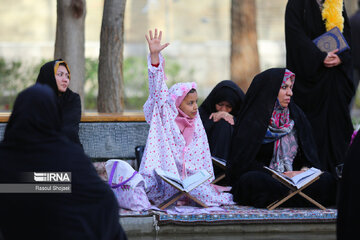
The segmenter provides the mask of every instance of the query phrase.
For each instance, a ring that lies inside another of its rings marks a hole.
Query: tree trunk
[[[54,59],[61,58],[67,62],[69,66],[71,74],[70,89],[80,94],[83,103],[85,71],[85,46],[84,48],[85,40],[85,26],[86,4],[86,0],[57,0],[57,19],[56,34]]]
[[[123,61],[124,28],[124,16],[126,0],[105,0],[102,23],[100,41],[100,50],[98,74],[99,88],[97,103],[98,108],[98,112],[122,112],[124,108],[124,84],[122,67]]]
[[[253,78],[259,71],[259,60],[257,44],[256,17],[256,0],[232,0],[231,9],[231,61],[230,65],[231,71],[231,79],[239,85],[243,91],[247,91],[248,88]]]

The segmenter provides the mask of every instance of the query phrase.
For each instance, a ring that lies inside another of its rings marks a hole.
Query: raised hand
[[[155,29],[154,34],[154,36],[151,30],[149,30],[149,36],[147,35],[145,35],[145,37],[148,43],[149,51],[150,49],[151,64],[153,64],[155,65],[159,63],[159,58],[158,56],[161,51],[169,45],[169,43],[161,44],[162,32],[161,30],[158,35],[158,29]]]

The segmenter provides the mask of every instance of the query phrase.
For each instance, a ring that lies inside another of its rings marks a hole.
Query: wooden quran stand
[[[320,178],[320,175],[309,182],[300,188],[298,189],[282,179],[274,174],[272,176],[290,189],[290,191],[288,195],[281,199],[274,202],[267,206],[268,210],[272,210],[276,208],[295,195],[298,194],[303,197],[310,202],[318,207],[323,210],[326,210],[326,208],[322,205],[301,191],[303,190],[310,185],[316,181]]]
[[[220,168],[225,171],[226,169],[226,165],[224,165],[218,162],[213,159],[212,158],[213,165],[215,165],[219,167]],[[220,181],[225,178],[225,173],[222,174],[214,179],[212,183],[213,184],[214,184]]]
[[[168,199],[166,200],[158,206],[161,210],[163,210],[175,202],[183,196],[185,195],[186,196],[198,204],[202,207],[207,208],[208,206],[201,201],[192,196],[188,193],[184,191],[178,190],[180,191],[176,193]]]
[[[166,200],[159,205],[157,206],[162,210],[163,210],[175,202],[183,196],[186,196],[198,204],[202,207],[207,208],[208,206],[198,199],[192,196],[187,192],[181,189],[175,185],[171,182],[161,176],[160,176],[164,181],[170,185],[178,190],[179,191]],[[198,186],[201,185],[200,183]]]

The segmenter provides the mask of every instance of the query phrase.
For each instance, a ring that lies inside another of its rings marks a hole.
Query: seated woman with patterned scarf
[[[249,205],[257,207],[265,207],[273,202],[282,198],[288,194],[289,190],[286,186],[271,176],[270,172],[264,168],[264,165],[291,177],[304,171],[308,168],[313,167],[320,169],[325,169],[320,164],[315,143],[313,138],[311,126],[303,112],[291,99],[293,94],[292,89],[295,82],[295,74],[286,69],[274,68],[265,71],[257,75],[254,79],[246,94],[242,109],[237,117],[227,169],[227,176],[232,188],[232,193],[236,202],[242,205]],[[324,172],[317,181],[306,188],[303,192],[315,200],[326,206],[335,204],[336,188],[336,181],[331,174]],[[310,202],[296,195],[281,206],[312,206]]]

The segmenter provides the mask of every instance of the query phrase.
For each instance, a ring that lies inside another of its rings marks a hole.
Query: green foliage
[[[42,60],[38,63],[31,63],[34,65],[25,65],[19,61],[7,62],[0,57],[0,110],[11,110],[14,100],[19,92],[29,86],[35,83],[41,66],[49,60]],[[143,105],[147,99],[148,95],[148,84],[147,59],[143,57],[129,57],[124,60],[123,67],[123,71],[125,90],[125,106],[126,110],[142,110]],[[98,59],[94,59],[86,58],[85,65],[85,81],[84,88],[85,92],[84,101],[85,110],[97,110],[98,79]],[[170,87],[177,82],[189,81],[193,81],[193,70],[186,72],[182,71],[181,66],[175,59],[167,59],[166,67],[167,85]]]
[[[360,117],[352,117],[352,122],[355,129],[358,129],[360,126]]]
[[[84,103],[85,109],[94,110],[98,109],[97,108],[97,104],[98,84],[98,61],[99,60],[95,59],[86,58],[85,61],[85,77],[84,92],[85,90]]]
[[[124,90],[125,96],[125,108],[131,110],[141,110],[143,105],[148,97],[148,92],[147,69],[147,62],[145,58],[135,57],[129,57],[124,60],[123,67],[123,72],[125,91]]]
[[[0,110],[8,110],[12,109],[13,104],[16,97],[19,92],[25,88],[35,83],[37,75],[41,66],[42,66],[45,61],[44,59],[40,63],[30,67],[24,64],[20,61],[16,61],[8,62],[4,59],[0,58]]]
[[[356,93],[355,104],[355,106],[358,110],[360,107],[360,90],[359,92],[360,88],[359,90],[360,87],[359,87]]]
[[[129,57],[124,60],[123,67],[123,73],[125,89],[124,91],[125,95],[125,106],[126,110],[142,110],[142,107],[148,97],[148,82],[147,63],[147,59],[143,57]],[[97,75],[98,63],[97,59],[86,59],[86,72],[85,93],[86,91],[85,100],[85,107],[89,110],[96,110],[96,100],[98,88]],[[193,70],[183,73],[180,65],[176,60],[168,59],[166,65],[167,85],[170,87],[177,82],[189,81],[193,81]]]

